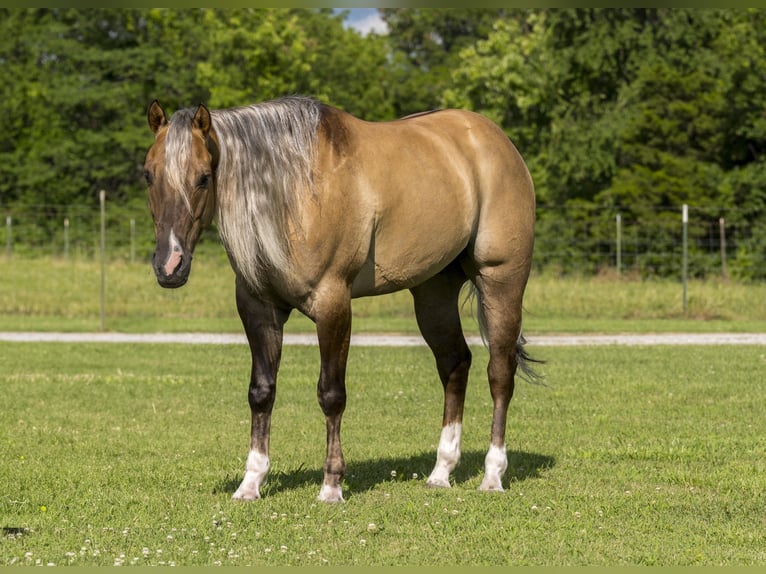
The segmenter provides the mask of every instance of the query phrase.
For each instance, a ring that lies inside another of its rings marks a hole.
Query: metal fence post
[[[621,275],[622,259],[622,237],[621,218],[621,214],[618,213],[616,216],[616,261],[617,273]]]
[[[100,307],[101,311],[100,315],[101,319],[100,323],[101,331],[105,331],[105,271],[106,247],[105,236],[106,232],[105,209],[105,191],[101,190],[99,194],[101,222],[100,245],[101,274]]]
[[[68,261],[69,255],[69,219],[65,217],[64,222],[64,259]]]
[[[685,315],[687,311],[687,286],[688,264],[688,234],[687,230],[688,226],[688,205],[683,203],[682,210],[682,226],[683,230],[682,247],[683,252],[682,257],[682,272],[683,294],[683,309]]]
[[[135,219],[130,219],[130,262],[133,263],[135,262]]]
[[[722,279],[727,282],[728,278],[727,262],[726,245],[725,220],[722,216],[719,220],[720,250],[721,254],[721,265]]]
[[[9,214],[6,217],[6,255],[10,258],[12,254],[12,218]]]

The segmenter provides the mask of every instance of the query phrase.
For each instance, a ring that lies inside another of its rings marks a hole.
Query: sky
[[[351,8],[345,24],[357,30],[363,35],[373,32],[384,35],[387,31],[386,23],[380,18],[377,8]]]

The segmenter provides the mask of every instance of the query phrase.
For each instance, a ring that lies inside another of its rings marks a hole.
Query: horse
[[[464,399],[472,358],[460,322],[460,291],[466,283],[475,295],[479,325],[489,354],[487,373],[493,406],[490,439],[480,491],[503,491],[502,478],[509,464],[505,443],[507,414],[517,375],[534,374],[521,329],[523,296],[530,272],[534,241],[535,195],[532,178],[517,148],[499,127],[482,115],[465,110],[449,109],[425,112],[390,121],[369,122],[310,97],[294,96],[216,111],[203,105],[176,110],[169,119],[157,99],[148,107],[147,120],[155,139],[145,157],[144,172],[157,245],[151,261],[159,286],[175,289],[187,283],[194,249],[202,230],[214,221],[235,274],[236,306],[247,338],[252,359],[248,395],[251,417],[250,443],[243,478],[232,499],[259,500],[270,466],[269,439],[285,322],[295,309],[315,322],[320,358],[317,398],[326,421],[326,452],[319,501],[344,502],[342,483],[346,467],[341,445],[341,422],[346,404],[345,380],[352,320],[351,299],[408,289],[412,294],[417,325],[433,355],[444,394],[442,423],[435,463],[426,485],[450,488],[450,476],[460,458]]]

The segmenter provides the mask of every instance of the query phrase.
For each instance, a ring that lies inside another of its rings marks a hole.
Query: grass
[[[693,332],[760,331],[766,330],[766,284],[745,285],[712,280],[690,282],[688,286],[688,310],[683,312],[681,283],[666,280],[646,281],[611,276],[589,277],[560,277],[542,274],[530,278],[525,301],[525,330],[530,333],[658,332],[681,331]],[[211,248],[197,254],[189,285],[179,290],[164,290],[158,287],[147,262],[129,264],[118,259],[108,263],[106,276],[106,330],[129,332],[242,332],[234,301],[234,276],[222,250]],[[0,258],[0,330],[97,331],[100,327],[100,264],[86,260],[73,260]],[[401,292],[385,296],[354,300],[354,332],[417,333],[409,292]],[[313,331],[312,323],[296,311],[286,326],[289,332]],[[467,332],[475,333],[478,327],[469,304],[464,307],[464,325]]]
[[[426,348],[352,348],[349,367],[349,402],[344,423],[344,447],[348,465],[344,506],[317,503],[324,448],[324,424],[315,398],[318,352],[309,346],[285,349],[272,431],[272,474],[261,501],[245,504],[229,501],[243,470],[250,422],[246,394],[250,355],[244,345],[216,346],[0,343],[3,366],[0,377],[6,408],[0,409],[0,564],[113,565],[419,565],[424,564],[553,565],[763,565],[766,561],[766,420],[764,416],[766,355],[762,347],[613,347],[532,349],[544,360],[549,388],[519,384],[511,408],[509,434],[510,465],[503,494],[479,493],[480,469],[489,434],[490,401],[484,378],[485,351],[477,347],[466,407],[463,457],[450,490],[429,490],[423,484],[436,456],[442,401],[431,358]]]

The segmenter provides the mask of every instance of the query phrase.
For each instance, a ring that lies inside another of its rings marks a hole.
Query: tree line
[[[524,155],[535,181],[539,205],[537,234],[588,251],[612,237],[615,215],[657,247],[673,251],[678,243],[681,204],[704,223],[689,229],[691,234],[708,235],[726,218],[732,275],[752,280],[766,276],[766,9],[611,8],[607,9],[379,9],[389,33],[363,36],[343,25],[344,14],[328,9],[4,9],[0,10],[0,94],[6,110],[0,116],[0,207],[9,210],[46,206],[38,240],[44,241],[47,220],[53,229],[69,205],[96,205],[98,190],[108,189],[110,204],[146,217],[145,192],[141,179],[143,156],[152,139],[145,121],[146,106],[157,97],[169,111],[203,102],[214,108],[257,102],[289,94],[311,95],[368,120],[390,120],[410,113],[444,107],[462,107],[485,114],[500,125]],[[676,272],[637,257],[635,265],[645,274],[671,274]],[[699,256],[693,272],[703,276],[715,268],[711,257]]]

